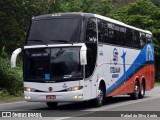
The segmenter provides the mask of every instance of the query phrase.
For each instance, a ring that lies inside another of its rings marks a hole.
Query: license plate
[[[54,95],[48,95],[47,94],[46,99],[56,99],[56,96]]]

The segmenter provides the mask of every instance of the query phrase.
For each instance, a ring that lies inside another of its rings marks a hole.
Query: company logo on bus
[[[147,45],[146,56],[146,61],[153,61],[154,59],[154,55],[152,47],[149,45]]]
[[[116,48],[114,48],[113,53],[113,61],[115,65],[118,63],[118,52]]]
[[[48,88],[49,91],[53,91],[53,88],[51,87]]]

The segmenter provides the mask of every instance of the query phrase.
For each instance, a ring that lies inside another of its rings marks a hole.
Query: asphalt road
[[[42,118],[33,118],[31,119],[42,120],[55,120],[53,119],[60,120],[70,120],[89,119],[93,120],[102,119],[106,120],[106,115],[108,120],[109,119],[120,119],[124,120],[129,118],[131,119],[135,119],[132,117],[137,117],[141,119],[145,118],[146,119],[151,120],[149,119],[153,118],[158,120],[157,115],[160,114],[160,87],[155,87],[154,89],[146,93],[145,97],[142,99],[135,100],[131,100],[129,96],[125,95],[126,96],[118,96],[114,97],[111,99],[107,99],[105,103],[102,107],[98,108],[92,108],[88,102],[76,103],[62,103],[55,109],[49,109],[45,103],[35,103],[22,101],[18,102],[6,103],[0,103],[0,107],[1,115],[2,117],[2,112],[12,112],[13,116],[13,112],[18,113],[19,113],[21,117],[23,115],[27,112],[32,113],[40,113],[37,115],[42,115]],[[14,113],[15,118],[3,118],[1,117],[0,120],[3,119],[10,119],[15,120],[20,119],[22,118],[17,118]],[[151,112],[147,113],[149,112],[147,111],[153,111]],[[46,117],[46,116],[50,116],[51,117]],[[147,112],[142,112],[145,111]],[[134,114],[135,116],[132,115]]]

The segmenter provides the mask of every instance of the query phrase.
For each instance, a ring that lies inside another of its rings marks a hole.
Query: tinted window
[[[133,30],[129,28],[127,28],[126,37],[126,39],[125,46],[129,47],[133,47]]]
[[[37,77],[38,78],[45,78],[45,74],[49,74],[50,72],[50,50],[48,49],[28,49],[30,50],[25,50],[24,65],[24,77],[31,78]]]
[[[109,43],[109,38],[108,40],[109,37],[109,33],[107,25],[107,22],[102,20],[99,20],[98,18],[98,34],[99,42]]]
[[[112,44],[117,44],[117,31],[113,29],[112,28],[113,24],[103,20],[98,19],[98,34],[99,42],[107,43]]]
[[[62,76],[66,77],[71,76],[75,76],[80,75],[81,77],[81,68],[79,58],[79,54],[80,48],[76,47],[74,49],[74,47],[72,48],[52,48],[51,51],[51,74],[53,77],[53,78],[58,76]]]
[[[118,31],[117,32],[117,44],[120,45],[124,46],[125,45],[126,37],[126,32]]]
[[[148,44],[152,42],[152,35],[148,34],[146,34],[146,43]]]
[[[81,31],[82,19],[78,18],[76,19],[75,17],[74,19],[68,18],[63,19],[61,18],[57,18],[55,19],[51,19],[37,20],[33,20],[30,29],[27,44],[31,45],[34,44],[49,44],[60,42],[78,42],[80,38],[79,38]]]
[[[99,19],[98,22],[98,32],[99,42],[107,43],[112,44],[119,45],[123,45],[125,44],[126,34],[126,28],[122,26],[120,26],[116,24],[112,23],[102,20]]]
[[[151,35],[148,35],[148,38],[145,33],[140,33],[139,31],[129,28],[127,28],[123,26],[109,22],[104,20],[98,19],[98,36],[99,42],[111,44],[116,45],[124,46],[133,48],[137,48],[139,49],[143,47],[146,43],[146,39],[147,40],[149,44],[151,41]]]
[[[34,49],[25,49],[24,54],[24,76],[25,80],[29,81],[46,80],[61,80],[72,79],[74,80],[81,79],[82,75],[81,65],[80,64],[79,57],[80,51],[80,47],[67,47],[65,48],[52,48]],[[30,79],[30,78],[34,78],[35,79]]]
[[[134,44],[134,46],[132,47],[136,48],[140,48],[141,47],[140,42],[140,35],[139,31],[134,30],[133,38]]]
[[[92,42],[96,42],[97,40],[97,34],[96,30],[97,32],[96,27],[96,18],[92,18],[88,20],[90,21],[87,22],[86,37],[86,41]]]

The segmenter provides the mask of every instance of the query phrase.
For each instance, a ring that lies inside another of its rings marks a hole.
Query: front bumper
[[[24,93],[26,101],[31,102],[73,102],[84,101],[84,99],[83,90],[77,90],[79,91],[75,91],[61,92],[44,92],[46,93],[42,92],[28,92],[24,91]],[[45,97],[49,95],[53,95],[57,97],[54,99],[45,99],[47,98]]]

